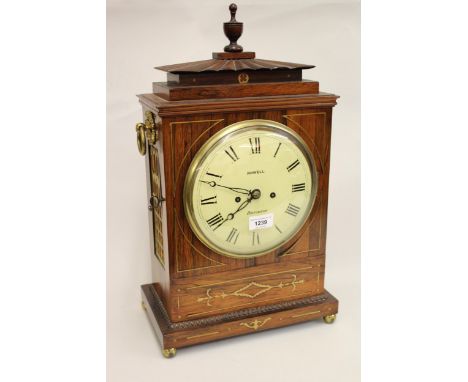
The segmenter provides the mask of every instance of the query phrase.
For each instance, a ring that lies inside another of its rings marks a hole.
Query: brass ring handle
[[[146,130],[145,132],[146,127],[145,124],[141,123],[137,123],[136,125],[137,139],[137,143],[138,149],[141,155],[146,155]]]

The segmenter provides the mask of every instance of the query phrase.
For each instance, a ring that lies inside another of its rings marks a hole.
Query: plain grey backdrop
[[[229,20],[228,1],[192,1],[108,0],[107,21],[107,100],[108,108],[107,159],[107,355],[108,382],[181,381],[290,381],[355,382],[360,380],[360,3],[356,1],[332,1],[278,0],[238,1],[237,20],[244,22],[244,34],[238,41],[247,51],[255,51],[258,58],[313,64],[316,68],[303,72],[305,78],[319,81],[321,90],[332,92],[341,96],[334,110],[333,122],[327,244],[327,263],[325,286],[341,301],[336,324],[330,325],[317,321],[180,350],[174,359],[167,360],[162,357],[159,344],[140,305],[139,286],[151,281],[144,158],[138,154],[134,127],[142,118],[136,94],[151,92],[151,82],[164,80],[166,74],[153,70],[156,66],[211,58],[212,51],[221,51],[227,41],[222,32],[222,22]]]

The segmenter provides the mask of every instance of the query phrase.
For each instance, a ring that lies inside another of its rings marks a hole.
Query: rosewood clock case
[[[234,39],[229,33],[230,24],[238,23],[231,6],[231,21],[224,24],[231,44],[208,60],[160,67],[167,75],[167,82],[153,84],[153,93],[139,95],[145,122],[137,124],[137,141],[139,150],[145,157],[147,173],[148,204],[151,239],[152,283],[141,286],[143,305],[161,343],[164,355],[168,357],[175,355],[176,349],[228,337],[256,332],[323,317],[327,323],[333,322],[338,309],[338,301],[324,289],[327,217],[332,111],[338,96],[320,91],[318,82],[302,79],[302,71],[314,66],[257,59],[254,52],[244,52],[238,44],[230,51]],[[302,229],[283,246],[262,256],[251,258],[233,258],[216,253],[203,244],[192,231],[184,211],[183,192],[185,178],[192,159],[206,140],[222,129],[234,123],[254,119],[270,120],[281,123],[293,130],[304,140],[313,156],[317,172],[317,192],[314,206]]]

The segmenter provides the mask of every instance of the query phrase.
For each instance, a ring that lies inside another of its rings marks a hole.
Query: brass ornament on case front
[[[246,73],[240,73],[238,76],[238,82],[241,84],[247,84],[249,81],[249,75]]]
[[[263,326],[270,320],[271,320],[271,317],[267,317],[269,318],[262,320],[255,319],[254,321],[247,323],[240,323],[240,326],[244,326],[250,329],[256,330],[255,331]]]
[[[237,258],[252,258],[264,255],[271,252],[285,244],[285,242],[281,242],[276,246],[265,251],[253,254],[245,255],[235,254],[231,252],[227,252],[217,246],[207,237],[203,233],[199,227],[195,217],[195,211],[191,195],[192,190],[194,186],[196,173],[200,165],[215,148],[223,143],[237,133],[244,129],[255,128],[262,130],[273,131],[285,136],[296,144],[308,161],[309,167],[311,171],[311,180],[312,184],[310,209],[303,223],[289,238],[290,239],[302,229],[311,213],[316,199],[318,186],[317,177],[317,172],[313,156],[304,140],[292,129],[281,123],[269,120],[257,119],[252,119],[232,124],[219,131],[207,140],[195,155],[190,165],[185,178],[183,193],[183,202],[185,215],[190,226],[195,235],[202,243],[215,252],[228,257]]]

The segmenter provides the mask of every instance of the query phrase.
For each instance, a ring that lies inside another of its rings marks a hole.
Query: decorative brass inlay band
[[[317,314],[321,313],[320,310],[316,311],[308,312],[304,313],[291,316],[293,318],[305,316],[310,315]]]
[[[227,307],[216,309],[210,309],[209,311],[210,313],[224,311],[222,310],[237,308],[246,307],[253,304],[255,302],[251,302],[243,304],[237,305],[231,307]],[[207,311],[203,311],[203,312],[194,313],[190,313],[185,316],[190,318],[202,315],[206,315]],[[310,291],[305,293],[295,294],[294,297],[297,298],[306,296],[310,295]],[[271,302],[284,299],[284,297],[280,297],[276,298],[270,299],[263,301],[266,302],[271,303]]]
[[[269,317],[262,321],[262,320],[255,319],[254,321],[253,321],[249,323],[240,323],[241,326],[244,326],[251,329],[256,330],[261,327],[265,325],[265,323],[272,319]]]
[[[309,269],[311,269],[315,266],[311,265],[310,265],[308,266],[299,268],[291,269],[284,270],[279,272],[275,272],[263,274],[258,274],[258,275],[240,278],[211,284],[207,284],[199,286],[191,287],[187,288],[187,290],[195,289],[218,285],[227,284],[239,281],[245,280],[262,277],[266,277],[285,273],[289,273],[301,271]]]
[[[186,337],[186,339],[191,339],[207,336],[216,334],[220,333],[217,331],[216,332],[202,333],[204,334],[195,335]]]
[[[264,284],[256,282],[251,282],[246,285],[235,291],[230,293],[225,293],[223,289],[220,293],[215,295],[211,293],[211,288],[206,289],[206,297],[197,298],[197,302],[206,303],[207,306],[212,306],[210,302],[214,299],[222,298],[222,299],[233,296],[238,297],[245,297],[253,299],[273,289],[277,288],[281,289],[285,287],[292,286],[292,292],[294,292],[297,284],[301,284],[305,282],[305,279],[297,280],[297,276],[294,274],[292,274],[292,281],[286,282],[281,281],[276,285],[272,285]],[[261,288],[254,293],[246,291],[252,287]]]
[[[326,112],[311,112],[313,113],[291,114],[287,115],[283,115],[283,117],[287,120],[291,122],[302,130],[303,134],[307,136],[312,144],[313,145],[313,149],[315,152],[318,158],[320,166],[321,171],[320,171],[323,175],[324,169],[324,164],[321,156],[317,148],[313,139],[311,139],[309,135],[305,129],[296,121],[292,118],[291,117],[299,116],[316,115],[322,115],[324,118],[324,122],[326,119]]]

